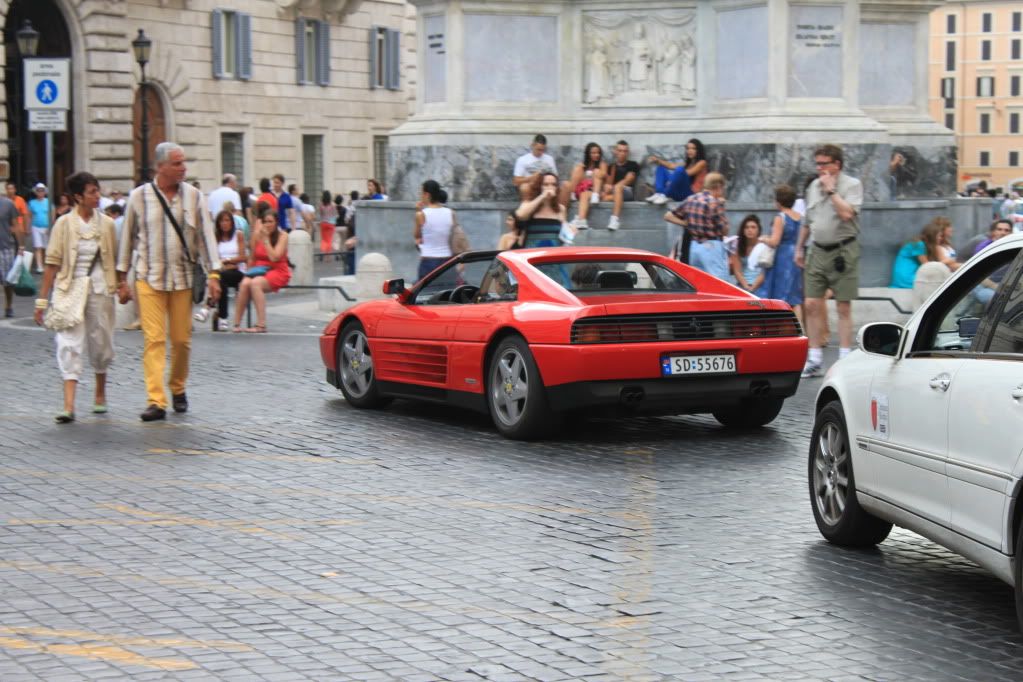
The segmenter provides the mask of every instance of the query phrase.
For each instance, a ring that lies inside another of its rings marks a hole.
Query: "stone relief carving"
[[[584,53],[583,66],[583,102],[590,105],[627,106],[658,106],[694,103],[696,91],[696,69],[695,12],[666,10],[642,14],[608,11],[587,12],[583,14]]]
[[[332,19],[352,10],[349,6],[349,0],[276,0],[279,15],[287,15],[293,10],[303,14],[320,13],[328,20]],[[351,5],[358,5],[360,0],[353,0]]]

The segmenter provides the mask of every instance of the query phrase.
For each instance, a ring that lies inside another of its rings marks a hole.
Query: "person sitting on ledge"
[[[613,201],[612,214],[606,229],[614,231],[620,228],[620,217],[623,201],[633,201],[635,182],[640,170],[637,163],[629,159],[629,144],[624,140],[619,140],[616,144],[614,152],[614,163],[609,166],[606,180],[601,188],[600,201]]]
[[[656,155],[651,155],[648,159],[648,163],[656,164],[655,177],[655,193],[645,199],[646,201],[658,205],[666,204],[669,200],[681,201],[691,195],[702,191],[705,177],[708,171],[705,147],[700,140],[694,138],[689,140],[686,146],[686,157],[684,163],[672,163]]]

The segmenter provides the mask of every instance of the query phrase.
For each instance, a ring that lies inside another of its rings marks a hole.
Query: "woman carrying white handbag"
[[[54,419],[61,424],[73,422],[76,387],[84,367],[83,357],[87,351],[95,376],[95,399],[92,411],[98,414],[107,413],[106,372],[113,359],[114,296],[117,286],[115,266],[116,256],[116,237],[114,221],[99,211],[100,191],[98,180],[90,173],[80,172],[66,178],[67,191],[74,199],[74,210],[60,217],[54,225],[46,252],[45,267],[40,294],[35,304],[35,322],[56,331],[56,359],[63,378],[63,409]],[[52,289],[53,301],[47,298]]]

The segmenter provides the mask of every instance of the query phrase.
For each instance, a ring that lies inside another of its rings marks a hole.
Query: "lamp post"
[[[150,181],[149,156],[148,152],[149,136],[149,127],[146,96],[146,89],[147,83],[145,73],[145,66],[149,60],[152,45],[152,41],[145,35],[143,29],[139,28],[138,35],[131,43],[136,60],[140,67],[141,75],[139,90],[141,108],[140,112],[141,124],[141,161],[140,176],[143,183]]]
[[[26,110],[24,114],[25,118],[21,131],[22,145],[22,163],[25,175],[20,179],[26,184],[37,182],[36,156],[33,132],[29,130],[29,122],[30,112]],[[16,32],[16,41],[20,55],[23,59],[34,57],[37,52],[40,33],[32,27],[31,22],[26,19],[23,23],[21,28]]]

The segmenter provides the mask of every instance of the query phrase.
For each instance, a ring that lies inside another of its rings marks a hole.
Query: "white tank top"
[[[434,258],[451,256],[450,240],[453,218],[451,209],[446,207],[434,208],[426,208],[422,209],[425,217],[425,221],[422,227],[422,242],[420,253],[422,257]]]
[[[238,258],[239,252],[237,234],[232,239],[225,241],[218,241],[217,246],[219,257],[221,261],[230,258]],[[238,267],[242,272],[246,271],[246,263],[239,263]]]

